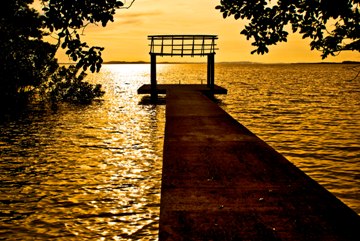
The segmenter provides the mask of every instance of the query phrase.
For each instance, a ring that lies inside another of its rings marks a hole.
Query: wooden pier
[[[305,174],[272,148],[239,123],[199,91],[172,88],[167,91],[166,102],[166,119],[161,196],[159,240],[219,240],[223,241],[232,240],[327,240],[360,240],[360,218],[357,214],[324,188]]]
[[[217,36],[213,35],[150,35],[151,77],[151,84],[138,88],[138,94],[151,94],[152,99],[157,99],[157,94],[166,94],[166,117],[160,211],[159,241],[186,241],[195,240],[240,241],[244,240],[265,241],[275,240],[300,241],[339,241],[360,240],[360,216],[320,185],[296,167],[285,158],[234,119],[206,96],[208,94],[226,94],[227,90],[214,84],[214,56]],[[157,55],[208,56],[208,76],[206,85],[158,85],[156,78],[156,59]]]

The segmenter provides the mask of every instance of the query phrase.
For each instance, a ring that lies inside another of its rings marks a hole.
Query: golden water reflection
[[[24,119],[13,121],[2,126],[0,147],[1,151],[1,200],[0,204],[2,229],[7,231],[0,236],[16,239],[27,240],[39,239],[46,240],[52,239],[63,240],[100,240],[104,239],[125,240],[157,240],[160,193],[160,185],[165,106],[139,105],[141,97],[136,94],[137,87],[148,80],[146,65],[138,66],[123,66],[105,66],[105,70],[102,74],[89,77],[105,82],[104,87],[106,91],[104,101],[84,107],[66,105],[60,107],[55,114],[33,113]]]
[[[231,90],[228,95],[219,97],[224,103],[223,108],[228,111],[231,115],[272,146],[307,174],[334,194],[342,201],[360,214],[360,90],[360,84],[359,79],[354,79],[357,73],[351,70],[354,66],[343,64],[285,64],[243,65],[229,64],[224,68],[218,68],[217,75],[218,83]]]
[[[15,120],[0,124],[0,237],[5,239],[30,240],[156,240],[158,229],[162,151],[165,116],[165,106],[139,105],[141,97],[136,94],[137,87],[149,82],[149,65],[105,65],[101,74],[89,76],[91,81],[103,83],[106,93],[103,101],[87,106],[62,105],[54,114],[35,109]],[[221,107],[259,136],[360,214],[360,132],[360,100],[360,81],[347,81],[352,75],[341,65],[254,65],[220,64],[216,66],[216,83],[228,89],[228,95],[219,97]],[[198,83],[206,79],[206,64],[189,65],[158,65],[159,82],[174,83]]]

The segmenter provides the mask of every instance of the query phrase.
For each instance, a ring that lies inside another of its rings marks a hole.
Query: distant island
[[[284,63],[280,63],[282,62],[276,63],[264,63],[260,62],[240,61],[221,61],[216,63],[223,64],[360,64],[360,61],[352,61],[348,60],[350,61],[334,62],[304,62]],[[107,61],[102,64],[150,64],[150,62],[144,61]],[[187,61],[181,62],[174,62],[160,61],[162,62],[158,62],[158,64],[206,64],[206,62],[185,62]],[[75,63],[68,63],[64,62],[66,63],[59,63],[64,65],[77,64]]]
[[[264,63],[258,62],[240,61],[221,61],[217,63],[223,63],[228,64],[226,63],[233,64],[360,64],[360,61],[352,61],[332,62],[305,62],[285,63]],[[104,64],[150,64],[150,62],[144,61],[106,61],[108,62],[104,62]],[[158,62],[158,64],[202,64],[207,62],[168,62],[164,61],[166,62]]]
[[[146,61],[107,61],[103,63],[106,64],[150,64],[150,62]],[[207,63],[205,62],[171,62],[165,61],[161,61],[157,63],[160,64],[192,64],[203,63]]]
[[[341,63],[346,64],[360,64],[360,61],[344,61]]]
[[[104,64],[146,64],[150,62],[142,61],[107,61],[109,62],[104,62]]]

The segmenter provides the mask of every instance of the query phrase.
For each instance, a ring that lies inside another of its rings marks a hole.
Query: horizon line
[[[308,62],[262,62],[242,61],[222,61],[216,62],[217,64],[222,63],[228,63],[249,64],[360,64],[360,61],[346,60],[344,61],[336,62],[332,61],[328,61]],[[104,65],[109,64],[150,64],[150,61],[104,61],[103,63]],[[191,61],[159,61],[161,62],[157,62],[157,64],[205,64],[208,62],[204,61],[199,62]],[[65,62],[63,63],[58,63],[60,64],[64,64],[68,65],[73,64],[77,64],[75,63],[69,62]]]

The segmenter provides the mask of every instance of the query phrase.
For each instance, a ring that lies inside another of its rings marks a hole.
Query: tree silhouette
[[[43,31],[41,30],[42,22],[38,13],[34,10],[28,7],[32,0],[8,0],[2,3],[0,23],[0,105],[7,105],[11,103],[15,104],[28,98],[29,94],[56,70],[57,66],[56,61],[50,58],[55,49],[51,44],[42,41]]]
[[[224,18],[232,16],[236,19],[248,19],[248,23],[241,32],[248,40],[253,39],[252,45],[256,47],[251,53],[265,54],[269,51],[268,46],[287,41],[288,33],[285,27],[290,24],[293,32],[299,32],[305,38],[311,38],[310,46],[312,50],[318,50],[322,52],[323,59],[331,55],[335,55],[343,51],[360,51],[360,27],[359,22],[360,18],[359,7],[360,0],[279,0],[275,1],[267,0],[221,0],[219,5],[215,7],[222,12]]]
[[[100,70],[102,61],[101,52],[104,48],[97,46],[88,46],[87,43],[81,41],[79,31],[81,32],[87,25],[100,23],[104,28],[108,23],[110,21],[114,21],[113,16],[116,10],[120,8],[124,5],[122,1],[116,0],[88,1],[60,0],[41,0],[44,12],[42,18],[45,27],[49,32],[49,33],[54,35],[57,40],[56,48],[60,47],[67,50],[66,53],[71,57],[74,62],[77,62],[77,67],[81,67],[86,71],[88,67],[93,72]]]
[[[81,32],[90,24],[100,24],[105,27],[109,21],[114,21],[113,16],[116,10],[123,7],[123,2],[118,0],[85,1],[63,0],[39,0],[42,5],[42,12],[37,12],[32,6],[33,0],[5,0],[0,9],[0,106],[17,105],[28,100],[36,94],[44,98],[49,98],[54,101],[62,100],[80,102],[88,102],[104,93],[99,85],[92,85],[84,81],[85,73],[87,69],[93,72],[100,70],[103,61],[101,55],[102,47],[96,46],[89,46],[81,40]],[[67,67],[59,65],[55,56],[58,48],[63,48],[76,64]],[[51,44],[44,40],[44,37],[49,35],[57,40],[55,44]]]

